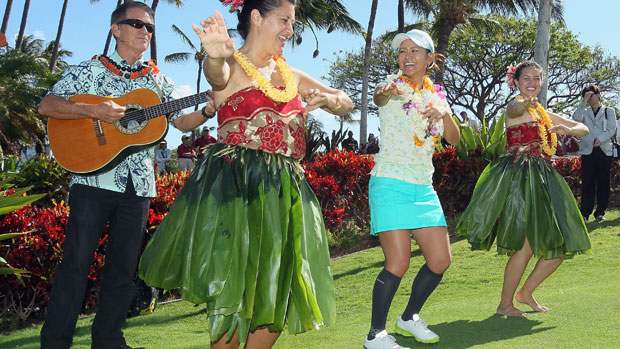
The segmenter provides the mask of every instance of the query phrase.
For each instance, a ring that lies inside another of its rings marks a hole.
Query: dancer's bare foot
[[[539,304],[531,294],[527,296],[523,294],[522,290],[520,290],[516,295],[515,297],[516,301],[520,303],[529,305],[535,312],[546,312],[550,309],[546,307]]]
[[[496,313],[501,315],[505,315],[515,317],[523,317],[528,315],[524,312],[516,308],[512,304],[508,306],[501,306],[503,305],[498,306]]]

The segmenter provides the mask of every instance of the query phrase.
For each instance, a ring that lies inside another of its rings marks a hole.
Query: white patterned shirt
[[[117,98],[137,89],[144,88],[150,89],[159,94],[150,74],[133,79],[129,79],[115,74],[108,69],[99,60],[89,60],[72,67],[67,70],[61,80],[56,83],[48,93],[67,99],[77,94],[89,94]],[[130,172],[137,196],[145,197],[156,197],[156,189],[154,171],[154,147],[148,147],[126,157],[113,167],[92,175],[86,174],[74,174],[70,184],[81,184],[117,192],[125,192]],[[174,90],[174,82],[168,77],[160,73],[153,75],[161,88],[166,101],[173,100],[179,97]],[[109,58],[120,66],[129,67],[128,62],[122,59],[115,51]],[[146,65],[141,59],[129,68],[139,68]],[[180,116],[182,112],[175,112],[169,120],[171,121]]]
[[[434,170],[432,159],[436,142],[440,141],[443,130],[443,123],[435,123],[429,128],[429,123],[418,111],[424,110],[430,104],[442,108],[450,108],[439,85],[434,85],[435,93],[425,89],[416,94],[411,87],[397,75],[389,75],[384,83],[396,82],[399,88],[407,93],[391,97],[383,107],[379,107],[380,129],[381,134],[380,151],[374,156],[375,165],[370,173],[375,177],[388,177],[419,185],[432,185],[432,177]]]

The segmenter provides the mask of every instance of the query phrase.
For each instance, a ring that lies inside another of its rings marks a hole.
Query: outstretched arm
[[[348,113],[353,109],[353,105],[351,99],[342,91],[325,85],[313,78],[305,72],[291,67],[291,70],[298,81],[298,89],[302,98],[306,103],[305,111],[309,112],[316,109],[321,108],[333,114],[342,116]]]

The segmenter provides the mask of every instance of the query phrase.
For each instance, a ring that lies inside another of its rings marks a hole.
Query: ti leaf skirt
[[[479,178],[469,205],[458,221],[456,229],[458,233],[467,237],[473,249],[484,249],[489,250],[496,239],[498,252],[509,255],[523,248],[526,237],[534,254],[549,259],[565,256],[569,258],[576,254],[589,252],[591,248],[588,232],[573,195],[565,180],[545,159],[525,154],[518,156],[514,154],[507,154],[495,160],[487,166]]]
[[[246,342],[249,330],[267,327],[273,331],[282,331],[287,320],[290,333],[300,333],[317,327],[322,324],[332,324],[335,316],[334,292],[326,234],[319,203],[305,179],[300,165],[293,159],[251,149],[215,144],[208,147],[143,253],[139,267],[141,277],[151,286],[172,289],[182,286],[182,299],[198,304],[206,302],[208,313],[208,325],[212,341],[218,341],[226,332],[229,340],[238,329],[240,342]]]

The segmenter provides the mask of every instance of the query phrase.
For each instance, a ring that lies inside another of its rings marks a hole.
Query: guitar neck
[[[178,99],[156,105],[139,110],[135,110],[126,114],[127,117],[130,114],[137,113],[141,114],[148,120],[163,115],[167,115],[167,114],[200,104],[207,101],[207,91]]]

